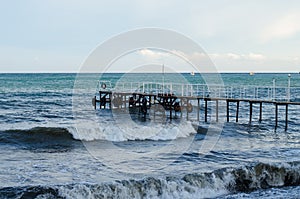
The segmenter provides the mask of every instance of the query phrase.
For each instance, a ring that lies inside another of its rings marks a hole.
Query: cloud
[[[254,60],[258,61],[266,59],[266,57],[264,55],[260,54],[252,53],[248,53],[250,54],[246,55],[246,58],[250,60]]]
[[[154,50],[156,51],[149,49],[142,49],[138,51],[139,54],[143,56],[155,59],[157,59],[168,56],[168,53],[167,53],[160,51]]]
[[[300,22],[299,24],[300,18],[300,14],[298,13],[290,13],[278,19],[269,25],[264,28],[261,34],[261,40],[264,42],[268,42],[275,39],[285,39],[291,37],[300,32]]]
[[[270,65],[276,63],[273,59],[263,54],[250,52],[248,53],[238,53],[234,52],[220,53],[209,53],[207,54],[203,52],[195,52],[187,54],[180,51],[174,51],[168,52],[158,51],[150,49],[143,49],[139,51],[140,55],[149,60],[160,60],[172,66],[183,66],[183,59],[184,59],[192,63],[197,63],[201,65],[202,72],[206,71],[210,72],[218,70],[218,66],[225,69],[221,71],[247,71],[249,70],[260,71],[262,66],[265,64]],[[291,63],[287,60],[279,62],[282,63]],[[216,66],[216,70],[214,69],[214,65]],[[270,69],[264,69],[267,71]],[[175,59],[173,58],[178,57]],[[296,60],[293,61],[296,62]]]
[[[241,58],[241,56],[237,54],[231,53],[227,53],[226,56],[231,59],[237,60]]]
[[[208,56],[204,53],[195,52],[190,54],[187,54],[181,51],[175,50],[168,51],[154,50],[145,48],[138,51],[138,53],[146,58],[155,59],[167,59],[172,57],[175,58],[185,60],[196,58],[203,58]]]
[[[265,60],[268,58],[264,55],[259,53],[253,53],[251,52],[246,54],[232,53],[233,52],[225,53],[209,53],[207,54],[203,52],[195,52],[188,54],[186,54],[180,51],[174,51],[166,52],[149,49],[143,49],[138,51],[138,53],[146,58],[155,59],[166,59],[171,57],[175,55],[176,56],[180,57],[187,60],[193,60],[197,59],[198,60],[207,61],[208,58],[212,60],[216,60],[224,62],[241,61],[249,61],[260,62]]]
[[[266,59],[266,56],[262,54],[256,53],[241,54],[235,53],[211,53],[207,55],[212,59],[215,60],[217,59],[225,61],[233,61],[231,60],[239,61],[243,60],[261,61]]]

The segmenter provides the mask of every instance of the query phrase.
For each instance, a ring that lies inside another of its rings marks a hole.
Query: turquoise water
[[[220,120],[217,124],[214,117],[215,103],[209,102],[209,113],[208,123],[204,122],[203,105],[201,101],[200,122],[196,121],[197,115],[195,108],[188,120],[179,118],[172,121],[161,117],[154,118],[150,115],[146,122],[130,116],[127,111],[94,110],[90,100],[96,93],[97,81],[101,76],[97,74],[85,74],[79,77],[88,85],[92,85],[92,89],[83,86],[78,90],[74,89],[78,76],[74,74],[0,74],[0,143],[0,194],[1,198],[36,197],[55,198],[59,197],[66,198],[191,198],[250,198],[264,197],[293,198],[298,197],[300,181],[299,165],[300,140],[299,129],[299,111],[297,106],[290,106],[289,111],[289,127],[287,132],[284,131],[284,109],[279,109],[279,126],[275,132],[274,125],[274,105],[264,105],[262,122],[258,123],[258,108],[254,107],[253,123],[249,124],[249,103],[240,103],[239,123],[235,123],[235,105],[230,106],[232,115],[229,124],[225,122],[225,114],[220,103]],[[110,80],[114,86],[120,80],[132,81],[171,82],[186,82],[196,84],[205,84],[204,78],[215,80],[214,74],[209,74],[192,76],[188,74],[102,74],[100,80]],[[248,74],[221,74],[222,80],[226,86],[265,86],[272,87],[274,78],[278,87],[288,87],[288,74],[256,74],[252,76]],[[291,74],[291,87],[300,87],[300,74]],[[83,98],[87,103],[81,106],[85,111],[78,112],[77,105],[73,104],[77,97]],[[298,89],[292,89],[294,100],[300,99]],[[202,148],[209,143],[208,152]]]

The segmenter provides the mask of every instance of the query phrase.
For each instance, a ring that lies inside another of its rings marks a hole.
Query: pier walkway
[[[165,114],[168,113],[168,118],[173,119],[175,114],[179,112],[181,118],[184,111],[187,119],[189,119],[189,114],[196,111],[197,120],[200,121],[200,103],[204,100],[204,121],[207,122],[208,114],[208,101],[215,102],[215,116],[217,123],[219,119],[219,109],[221,103],[226,106],[226,121],[229,122],[230,118],[230,105],[235,103],[235,121],[238,122],[239,118],[240,102],[246,102],[249,106],[249,123],[252,123],[253,107],[254,103],[259,105],[259,122],[262,121],[263,104],[271,104],[275,106],[275,111],[274,115],[275,121],[275,130],[278,126],[278,106],[285,106],[285,130],[288,130],[288,106],[300,105],[300,87],[279,87],[239,86],[208,85],[200,84],[190,84],[168,83],[142,82],[119,82],[113,87],[109,81],[101,81],[99,84],[99,96],[95,96],[92,101],[95,109],[98,107],[101,109],[138,109],[145,117],[151,107],[154,111],[154,115],[158,112]]]

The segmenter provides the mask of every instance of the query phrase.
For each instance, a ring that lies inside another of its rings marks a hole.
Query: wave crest
[[[44,196],[56,198],[208,198],[222,196],[232,193],[243,192],[250,192],[255,190],[275,187],[296,186],[300,185],[300,162],[292,162],[283,164],[271,164],[259,163],[234,169],[235,168],[228,168],[216,170],[210,173],[198,173],[188,174],[182,177],[171,177],[159,178],[149,177],[139,180],[125,180],[108,183],[92,184],[81,184],[59,185],[48,187],[37,186],[4,188],[0,189],[0,196],[11,196],[11,198],[21,197],[30,194],[30,196],[39,197]]]

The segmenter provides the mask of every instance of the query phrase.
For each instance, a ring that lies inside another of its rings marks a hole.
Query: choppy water
[[[97,90],[87,91],[83,88],[79,93],[73,90],[76,74],[0,74],[0,163],[0,198],[259,198],[299,198],[300,172],[300,150],[299,117],[300,113],[297,106],[289,108],[289,127],[287,132],[284,131],[284,108],[279,110],[279,127],[274,131],[274,105],[264,105],[262,122],[258,123],[258,107],[254,107],[253,123],[249,125],[249,108],[247,103],[240,103],[239,123],[234,123],[234,113],[230,122],[222,124],[225,114],[220,112],[220,122],[216,123],[214,115],[214,102],[209,102],[209,122],[205,124],[203,110],[200,115],[200,123],[196,119],[196,112],[191,113],[188,121],[183,117],[171,121],[159,116],[154,119],[151,115],[145,122],[140,120],[138,116],[131,117],[127,111],[92,110],[91,99]],[[256,74],[252,76],[245,74],[221,74],[225,85],[258,85],[271,86],[274,77],[278,86],[287,86],[287,74]],[[159,81],[162,75],[144,74],[130,74],[125,77],[121,74],[106,74],[101,78],[117,82],[120,78],[139,79],[146,81]],[[77,96],[84,96],[89,103],[86,112],[78,112],[72,103]],[[183,79],[191,83],[203,83],[201,77],[182,74]],[[292,74],[291,86],[300,86],[299,74]],[[85,74],[86,82],[93,84],[93,79],[99,76],[95,74]],[[172,74],[166,75],[164,81],[172,81]],[[232,104],[232,113],[236,110]]]

